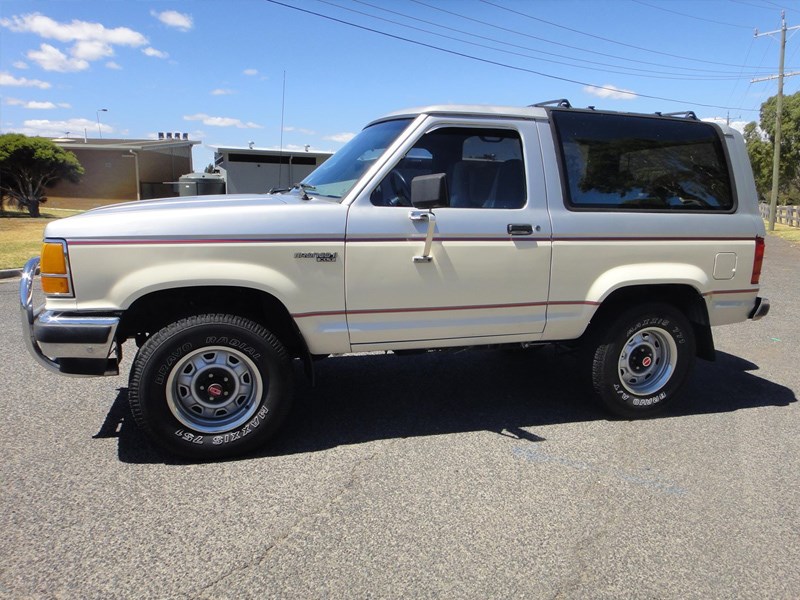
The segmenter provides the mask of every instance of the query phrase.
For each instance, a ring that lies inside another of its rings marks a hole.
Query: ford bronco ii
[[[611,412],[628,419],[653,415],[678,399],[696,357],[715,358],[711,327],[764,317],[770,304],[758,295],[765,236],[751,170],[742,136],[727,126],[698,121],[692,113],[643,115],[572,108],[565,100],[522,108],[494,106],[435,106],[397,112],[376,120],[293,189],[270,194],[190,197],[127,203],[94,210],[47,225],[42,255],[26,264],[20,291],[25,339],[34,357],[48,369],[69,375],[117,374],[124,342],[132,341],[138,349],[130,374],[129,399],[134,419],[158,444],[173,452],[202,459],[245,453],[264,443],[277,430],[292,401],[292,359],[300,359],[311,372],[313,359],[340,353],[567,342],[583,349],[595,394]],[[31,282],[39,270],[46,304],[34,309]]]

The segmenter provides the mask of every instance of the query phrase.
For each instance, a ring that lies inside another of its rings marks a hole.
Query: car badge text
[[[336,262],[338,254],[337,252],[298,252],[294,254],[294,259],[309,259],[311,258],[316,259],[317,262]]]

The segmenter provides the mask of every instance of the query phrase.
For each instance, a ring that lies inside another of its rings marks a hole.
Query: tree
[[[794,204],[800,202],[800,92],[783,97],[781,136],[781,159],[779,169],[779,203],[784,204]],[[772,185],[773,157],[777,96],[773,96],[763,103],[760,110],[760,120],[758,124],[751,122],[745,128],[744,135],[759,194],[763,199],[768,200],[770,196]]]
[[[39,204],[46,202],[45,190],[63,179],[77,183],[85,171],[74,154],[60,147],[48,139],[39,137],[28,137],[24,135],[11,133],[0,135],[0,196],[7,196],[21,208],[26,209],[32,217],[40,217]]]

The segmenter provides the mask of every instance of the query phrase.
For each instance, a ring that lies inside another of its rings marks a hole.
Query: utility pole
[[[755,38],[767,35],[781,34],[780,41],[779,71],[777,76],[771,76],[763,78],[751,79],[752,83],[778,78],[778,89],[776,105],[776,119],[773,161],[773,174],[768,227],[770,231],[774,230],[776,216],[779,178],[781,136],[783,93],[783,81],[785,76],[792,76],[800,74],[800,72],[794,72],[784,75],[784,65],[786,38],[786,30],[798,30],[800,26],[787,28],[785,18],[785,11],[781,11],[781,29],[774,31],[759,34],[758,30],[755,31]]]

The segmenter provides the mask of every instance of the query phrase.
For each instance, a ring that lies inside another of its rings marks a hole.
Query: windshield
[[[340,199],[350,191],[357,181],[409,124],[412,119],[398,119],[378,123],[364,129],[305,179],[302,182],[304,190],[312,195]]]

